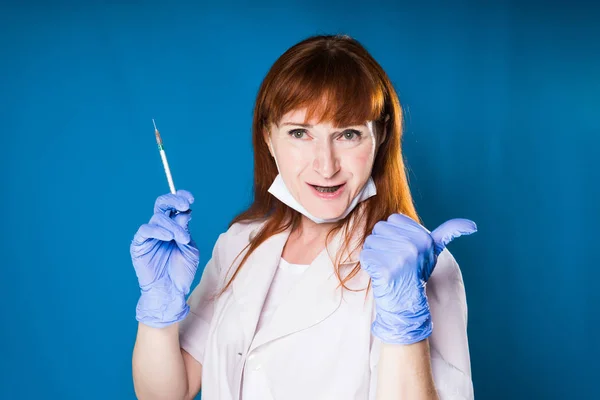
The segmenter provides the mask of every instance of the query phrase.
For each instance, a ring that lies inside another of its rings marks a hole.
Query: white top
[[[281,258],[270,287],[260,316],[256,331],[256,335],[265,327],[267,327],[276,308],[285,298],[296,284],[302,277],[304,271],[311,266],[308,264],[292,264]],[[271,395],[268,388],[268,383],[265,379],[265,375],[253,373],[254,369],[246,368],[242,380],[242,400],[261,400],[268,399]]]
[[[308,264],[292,264],[281,258],[280,262],[267,295],[259,320],[256,331],[259,332],[263,326],[267,325],[279,303],[283,300],[295,285],[301,278],[304,271],[311,266]]]

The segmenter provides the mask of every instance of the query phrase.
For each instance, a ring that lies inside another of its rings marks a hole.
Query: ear
[[[264,128],[263,131],[263,138],[266,145],[272,157],[274,157],[273,150],[270,144],[270,137],[269,139],[270,134],[269,130],[266,128]]]
[[[388,123],[390,118],[389,114],[387,114],[381,126],[382,127],[381,132],[377,145],[378,150],[382,143],[386,140],[388,132]]]

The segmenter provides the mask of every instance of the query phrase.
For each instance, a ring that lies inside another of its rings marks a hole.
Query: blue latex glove
[[[430,233],[422,226],[404,214],[393,214],[385,221],[381,221],[375,224],[372,234],[367,237],[360,255],[361,267],[370,275],[376,310],[376,317],[372,327],[372,333],[386,343],[399,344],[410,344],[423,340],[431,334],[432,325],[429,307],[426,297],[425,286],[435,267],[438,256],[450,241],[457,237],[477,232],[476,224],[472,221],[464,219],[454,219],[447,221]]]
[[[184,190],[178,190],[175,195],[169,193],[158,197],[155,202],[153,215],[148,224],[140,226],[131,243],[130,252],[134,268],[140,285],[141,293],[136,310],[136,320],[152,327],[163,327],[185,319],[190,307],[186,304],[185,297],[189,292],[199,263],[199,252],[188,230],[188,224],[191,218],[190,204],[194,201],[192,194]]]

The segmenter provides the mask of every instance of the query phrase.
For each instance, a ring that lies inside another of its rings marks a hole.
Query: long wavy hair
[[[227,289],[252,252],[270,237],[289,228],[296,229],[302,216],[270,194],[268,190],[278,173],[277,167],[265,141],[265,135],[272,123],[277,124],[288,111],[307,108],[306,123],[315,117],[319,121],[330,121],[336,126],[348,126],[373,121],[377,132],[387,131],[384,139],[378,134],[378,146],[371,174],[377,188],[377,194],[360,204],[345,218],[334,225],[326,238],[347,226],[353,216],[365,221],[361,224],[352,224],[353,229],[346,229],[339,256],[348,250],[354,236],[359,234],[358,247],[362,245],[378,221],[386,219],[392,214],[400,212],[421,223],[413,203],[402,153],[403,114],[397,93],[384,70],[358,41],[346,35],[320,35],[310,37],[296,44],[279,57],[268,72],[258,91],[253,115],[252,136],[254,155],[254,168],[253,203],[231,221],[230,226],[238,222],[248,222],[265,219],[262,228],[238,255],[248,250],[220,293]],[[341,276],[338,256],[334,265],[342,287],[351,290],[345,285],[361,269],[358,262],[347,275]],[[354,232],[360,226],[363,232]]]

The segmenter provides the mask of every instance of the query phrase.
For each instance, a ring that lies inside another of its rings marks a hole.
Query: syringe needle
[[[159,150],[163,150],[163,145],[161,137],[153,118],[153,125],[154,123],[156,141],[158,146]]]
[[[156,126],[154,119],[152,119],[155,130],[155,134],[158,147],[162,160],[164,168],[166,174],[170,189],[172,194],[176,194],[176,192],[171,174],[166,155],[160,134]]]

